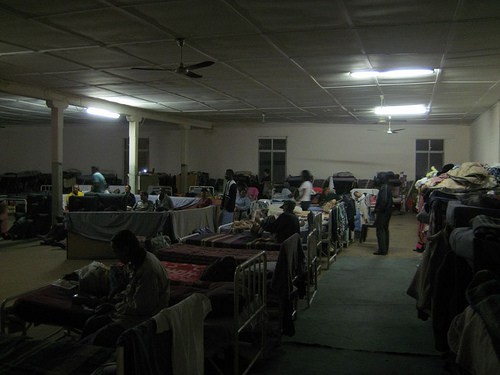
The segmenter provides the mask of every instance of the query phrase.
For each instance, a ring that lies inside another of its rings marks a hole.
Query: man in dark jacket
[[[392,213],[393,200],[392,197],[392,191],[388,183],[388,176],[384,174],[378,178],[379,187],[379,191],[376,202],[375,211],[376,216],[375,221],[376,232],[378,244],[378,249],[372,254],[377,255],[387,255],[389,246],[389,223]]]
[[[279,215],[277,219],[271,222],[267,222],[263,223],[262,227],[264,230],[274,234],[275,238],[277,242],[281,243],[291,236],[295,233],[300,233],[300,225],[297,216],[293,212],[295,205],[295,201],[288,200],[283,202],[283,206],[279,207],[283,209],[283,213]]]
[[[223,194],[221,205],[221,220],[220,225],[227,224],[233,221],[237,191],[237,186],[234,180],[234,171],[231,169],[227,169],[225,175],[226,183]]]

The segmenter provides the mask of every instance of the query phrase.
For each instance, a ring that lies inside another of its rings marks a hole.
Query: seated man
[[[251,205],[251,201],[249,197],[247,195],[247,190],[246,186],[242,186],[240,187],[239,188],[239,192],[236,198],[235,205],[235,218],[239,219],[239,220],[248,218],[248,216],[250,209]]]
[[[141,191],[140,194],[140,200],[133,205],[133,210],[136,211],[154,211],[154,204],[152,201],[148,200],[149,194],[145,191]]]
[[[166,269],[154,255],[141,248],[136,236],[130,230],[122,230],[112,238],[111,244],[116,257],[128,267],[130,275],[128,284],[124,292],[123,299],[114,305],[107,303],[98,307],[95,315],[88,319],[82,332],[82,342],[102,346],[115,346],[117,339],[122,332],[143,322],[159,312],[168,305],[170,294],[170,283]]]
[[[283,209],[283,213],[279,215],[277,219],[273,221],[263,221],[261,225],[262,225],[262,229],[271,233],[274,234],[276,241],[277,242],[281,243],[295,233],[300,234],[300,226],[299,221],[297,217],[293,212],[295,205],[295,201],[288,200],[283,202],[283,206],[279,207]]]
[[[165,211],[172,210],[174,209],[174,205],[172,200],[168,194],[167,193],[166,189],[162,188],[160,192],[160,194],[155,204],[156,211]]]
[[[123,200],[124,206],[125,206],[127,210],[131,210],[134,206],[136,202],[136,198],[134,194],[131,191],[131,186],[127,184],[127,185],[124,186],[125,193],[124,191]]]

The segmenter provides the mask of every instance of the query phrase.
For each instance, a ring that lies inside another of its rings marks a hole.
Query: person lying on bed
[[[154,255],[141,248],[136,236],[130,230],[122,230],[112,238],[111,244],[116,257],[130,269],[130,276],[128,284],[124,292],[123,299],[114,305],[106,303],[97,307],[94,315],[88,319],[82,331],[82,342],[95,345],[111,347],[116,345],[116,341],[122,332],[147,320],[164,308],[168,306],[170,294],[170,282],[166,270]]]
[[[293,212],[296,205],[294,201],[290,200],[283,201],[282,207],[279,207],[283,209],[283,213],[279,215],[277,219],[273,221],[269,220],[264,220],[261,225],[263,230],[271,233],[274,235],[276,242],[281,243],[295,233],[300,233],[300,226],[299,221],[297,217]]]

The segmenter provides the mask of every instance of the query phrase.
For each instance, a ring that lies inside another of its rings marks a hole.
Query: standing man
[[[393,200],[392,197],[392,191],[388,184],[388,178],[387,174],[381,174],[377,179],[380,186],[377,197],[375,209],[374,211],[376,215],[375,222],[376,232],[378,245],[378,249],[372,254],[377,255],[387,255],[389,246],[389,223],[392,213]]]
[[[107,187],[107,183],[105,177],[99,172],[99,168],[95,166],[91,166],[92,176],[92,183],[93,187],[91,191],[99,193],[103,193],[105,192]]]
[[[237,189],[236,183],[234,180],[234,171],[231,169],[227,169],[225,173],[226,184],[225,184],[221,206],[222,213],[221,214],[221,221],[220,225],[228,224],[233,221],[234,214]]]

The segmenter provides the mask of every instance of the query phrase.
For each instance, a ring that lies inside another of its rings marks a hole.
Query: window
[[[149,138],[139,138],[138,143],[138,162],[137,167],[138,172],[145,170],[149,170]],[[124,138],[124,176],[126,181],[128,181],[127,177],[129,172],[129,138]]]
[[[433,165],[438,171],[442,168],[444,159],[444,140],[432,139],[416,139],[416,165],[415,169],[416,173],[416,178],[417,180],[425,176],[430,170]]]
[[[287,142],[286,138],[261,138],[259,141],[259,171],[258,169],[259,177],[263,175],[265,169],[269,169],[271,172],[271,181],[282,182],[285,180],[286,174],[286,150]]]

